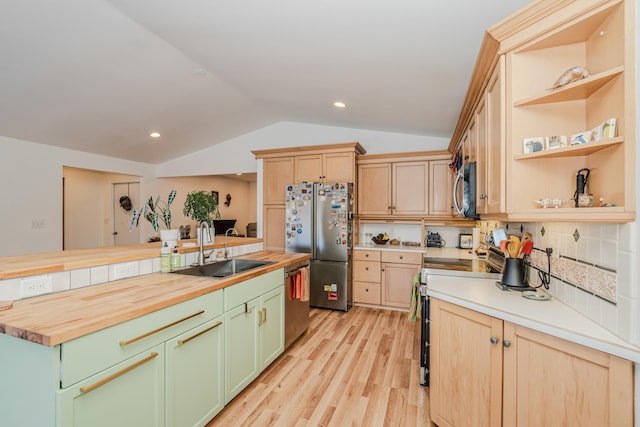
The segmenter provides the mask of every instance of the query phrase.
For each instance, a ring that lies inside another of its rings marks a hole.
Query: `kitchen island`
[[[188,425],[204,425],[284,350],[284,267],[308,261],[309,254],[262,252],[241,255],[245,259],[271,261],[270,264],[220,279],[176,274],[152,273],[96,285],[15,301],[12,309],[0,312],[0,372],[4,382],[0,390],[0,408],[4,421],[13,426]]]

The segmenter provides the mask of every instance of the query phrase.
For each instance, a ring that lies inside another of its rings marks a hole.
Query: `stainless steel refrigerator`
[[[336,183],[313,183],[291,184],[286,186],[286,252],[311,253],[310,288],[310,306],[347,311],[352,305],[352,284],[350,267],[352,252],[353,196],[353,183],[340,182]]]

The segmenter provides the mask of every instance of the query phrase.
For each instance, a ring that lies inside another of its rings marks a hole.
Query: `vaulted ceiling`
[[[527,4],[528,0],[271,0],[19,0],[0,0],[0,135],[148,163],[160,163],[280,121],[291,121],[450,138],[457,119],[485,29]],[[340,110],[331,104],[339,99],[348,106]],[[154,140],[148,135],[155,131],[162,135]]]

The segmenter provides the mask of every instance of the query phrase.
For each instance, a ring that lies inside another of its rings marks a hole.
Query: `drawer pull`
[[[370,269],[367,267],[365,267],[365,270],[367,271]]]
[[[263,313],[263,324],[267,323],[267,309],[265,308],[262,309]]]
[[[399,259],[402,260],[403,258],[403,256],[399,256]]]
[[[259,311],[258,313],[259,315],[258,326],[262,326],[263,322],[262,317],[262,311]]]
[[[121,370],[93,384],[85,387],[80,387],[80,393],[87,393],[105,384],[126,373],[142,365],[158,356],[158,352],[152,352],[149,356]]]
[[[182,345],[197,337],[210,331],[216,328],[222,324],[222,323],[223,322],[219,321],[217,323],[210,327],[190,337],[183,340],[178,340],[178,345]]]
[[[134,338],[127,341],[120,341],[120,346],[126,346],[145,338],[149,336],[164,330],[173,326],[202,314],[206,311],[201,310],[200,311],[191,315],[159,328]]]
[[[369,257],[369,254],[365,254],[365,257]]]

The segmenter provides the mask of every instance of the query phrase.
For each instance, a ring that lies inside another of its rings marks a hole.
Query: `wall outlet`
[[[116,280],[124,278],[136,276],[138,274],[136,269],[137,265],[131,262],[129,263],[124,263],[115,265],[113,271],[113,278],[110,280]]]
[[[52,277],[48,276],[40,276],[36,277],[25,278],[21,279],[21,297],[24,298],[31,297],[43,294],[52,292],[53,288]]]

